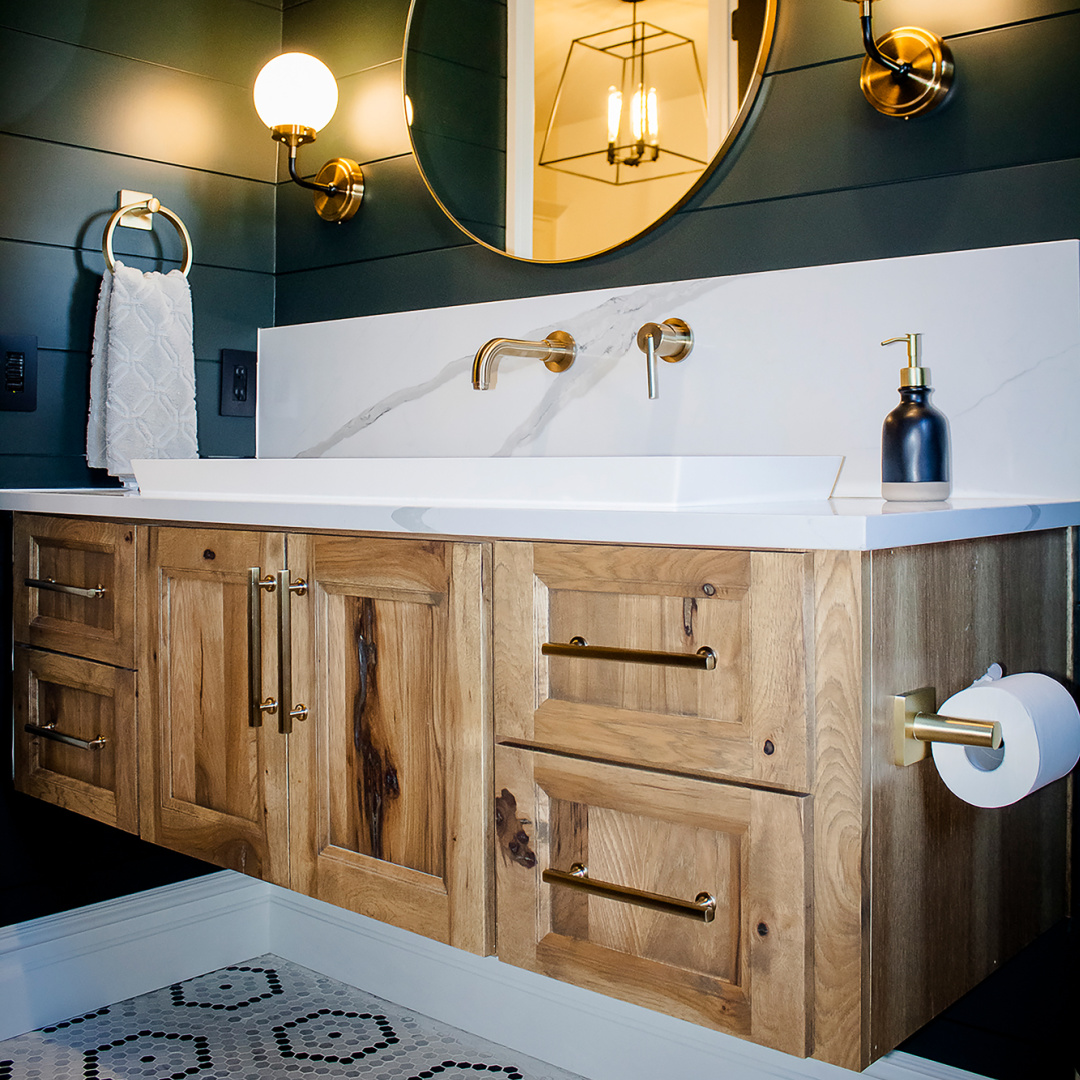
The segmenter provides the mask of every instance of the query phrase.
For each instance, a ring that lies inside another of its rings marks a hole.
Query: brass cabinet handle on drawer
[[[544,883],[564,885],[637,906],[699,920],[709,923],[715,920],[716,900],[710,893],[700,892],[692,902],[635,889],[620,885],[589,878],[587,866],[574,862],[569,872],[546,868],[541,875]]]
[[[100,585],[93,588],[88,588],[58,583],[51,578],[43,579],[25,578],[24,583],[27,587],[95,599],[103,597],[107,590]]]
[[[704,646],[695,653],[675,653],[589,645],[583,637],[575,636],[567,643],[544,643],[541,648],[542,655],[581,658],[678,667],[700,670],[714,670],[716,665],[716,654],[710,647]]]
[[[290,710],[288,703],[292,700],[291,629],[291,597],[294,592],[298,595],[307,595],[307,583],[301,578],[294,583],[290,583],[288,570],[279,570],[277,574],[278,612],[278,668],[279,690],[278,699],[281,704],[279,719],[279,731],[283,734],[291,733],[294,720],[306,720],[309,711],[305,705],[299,704]]]
[[[82,749],[95,750],[101,750],[106,744],[106,739],[100,735],[89,741],[57,731],[54,725],[44,725],[40,726],[29,723],[24,725],[24,730],[28,733]]]
[[[249,571],[248,608],[249,619],[248,638],[249,708],[249,726],[258,727],[262,725],[264,711],[273,714],[277,709],[278,703],[276,699],[269,698],[262,700],[262,684],[261,680],[262,652],[260,589],[272,591],[276,588],[273,576],[262,578],[260,567],[251,567]]]

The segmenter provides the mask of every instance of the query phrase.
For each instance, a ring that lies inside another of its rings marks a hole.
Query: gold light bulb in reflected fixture
[[[617,142],[621,120],[622,108],[622,93],[613,86],[609,86],[608,96],[608,108],[607,112],[608,134],[609,145]]]
[[[643,142],[647,134],[649,144],[656,145],[658,141],[657,97],[655,87],[650,87],[646,93],[641,86],[634,93],[631,103],[631,123],[632,135],[635,142]]]

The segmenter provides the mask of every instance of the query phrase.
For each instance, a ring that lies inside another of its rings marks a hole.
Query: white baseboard
[[[818,1061],[796,1058],[506,965],[494,958],[480,958],[311,899],[231,872],[220,873],[0,930],[0,1039],[265,953],[270,952],[413,1010],[594,1080],[646,1080],[675,1075],[723,1076],[727,1080],[850,1080],[852,1073]],[[980,1080],[975,1074],[893,1051],[863,1073],[875,1080]]]
[[[0,1040],[269,951],[267,934],[270,895],[265,884],[228,871],[211,875],[0,929]]]

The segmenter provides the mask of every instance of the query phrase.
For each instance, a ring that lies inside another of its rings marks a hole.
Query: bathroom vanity
[[[1072,679],[1075,546],[1080,503],[974,502],[889,514],[873,499],[670,514],[440,509],[407,516],[398,507],[57,492],[4,492],[0,504],[15,512],[16,780],[20,789],[167,846],[458,946],[798,1055],[858,1069],[888,1051],[1066,913],[1068,779],[999,810],[975,809],[951,795],[928,759],[906,767],[893,764],[893,694],[933,685],[939,704],[993,664]]]

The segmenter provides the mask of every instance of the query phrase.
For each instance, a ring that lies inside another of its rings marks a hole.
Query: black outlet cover
[[[255,417],[257,381],[256,375],[257,365],[257,353],[253,351],[221,349],[221,371],[220,416]]]
[[[0,335],[0,411],[35,411],[37,407],[37,336],[19,335]]]

